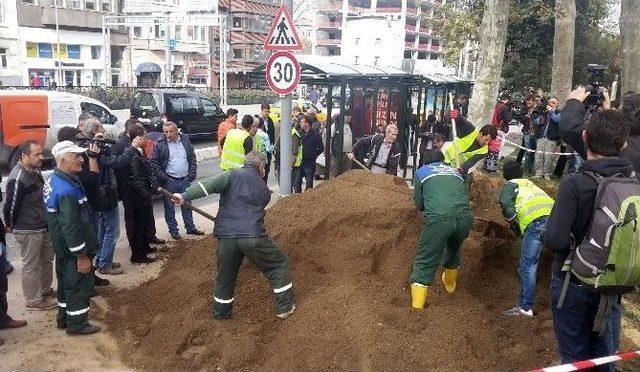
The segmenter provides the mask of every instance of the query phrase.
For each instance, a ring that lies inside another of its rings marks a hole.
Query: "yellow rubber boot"
[[[423,285],[418,283],[412,283],[410,287],[411,289],[412,307],[415,309],[424,309],[426,305],[428,294],[428,286]]]
[[[455,291],[456,287],[456,282],[458,270],[457,268],[455,269],[444,269],[444,271],[442,275],[442,280],[444,284],[445,288],[445,289],[448,293],[452,293]]]

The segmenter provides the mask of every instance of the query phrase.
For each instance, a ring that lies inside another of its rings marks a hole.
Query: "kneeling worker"
[[[459,167],[458,171],[462,174],[467,174],[472,167],[488,155],[488,143],[497,138],[497,128],[491,125],[486,125],[478,129],[471,123],[459,115],[457,110],[450,111],[450,118],[455,119],[457,139],[455,139],[455,143],[449,143],[447,147],[443,150],[445,158],[445,163],[454,166]]]
[[[500,200],[503,216],[511,223],[513,228],[521,233],[523,237],[522,242],[521,255],[518,270],[521,286],[518,305],[511,309],[504,311],[503,314],[509,316],[522,316],[533,317],[533,308],[535,293],[538,261],[542,248],[541,234],[544,230],[554,202],[545,192],[528,179],[522,178],[523,172],[519,164],[514,161],[509,161],[503,165],[503,176],[507,181],[502,188],[500,195]]]
[[[412,307],[418,309],[425,308],[428,294],[428,287],[433,283],[437,269],[440,265],[442,254],[445,250],[444,269],[442,277],[446,291],[451,294],[455,291],[457,274],[460,263],[460,252],[463,241],[467,238],[472,225],[473,219],[466,186],[462,177],[455,168],[444,163],[444,156],[439,150],[429,150],[424,154],[425,164],[417,170],[414,182],[414,201],[418,210],[423,212],[424,224],[411,276],[411,287]]]
[[[268,236],[264,224],[265,208],[271,199],[271,192],[264,181],[266,158],[264,154],[252,150],[246,157],[244,167],[223,172],[213,177],[196,182],[181,194],[174,194],[175,202],[179,204],[216,193],[220,193],[219,209],[215,219],[214,236],[218,239],[217,260],[217,276],[214,288],[214,302],[213,315],[215,319],[226,319],[232,316],[235,282],[242,261],[245,255],[262,271],[269,281],[276,298],[277,317],[286,318],[295,311],[289,259]]]

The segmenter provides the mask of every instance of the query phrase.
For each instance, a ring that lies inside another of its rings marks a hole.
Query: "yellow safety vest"
[[[461,166],[463,164],[468,160],[477,154],[488,154],[488,147],[489,146],[485,145],[475,150],[467,152],[467,150],[472,146],[476,139],[479,133],[479,129],[475,129],[475,130],[466,136],[462,138],[454,139],[454,143],[450,146],[444,151],[445,159],[445,163],[453,166],[457,166],[455,159],[458,158]],[[460,154],[456,154],[456,144],[461,152]]]
[[[516,220],[519,225],[522,235],[531,222],[541,217],[550,215],[555,200],[550,197],[541,189],[528,179],[513,179],[508,182],[513,182],[518,186],[515,204],[516,208]]]
[[[291,131],[292,136],[297,136],[300,138],[298,148],[296,159],[296,160],[293,166],[298,168],[301,164],[302,160],[302,139],[298,131],[294,128],[292,128],[292,133]]]
[[[245,157],[244,144],[245,139],[249,136],[248,132],[244,130],[235,128],[228,131],[225,137],[225,141],[222,154],[220,166],[221,170],[227,170],[240,168],[244,166]]]

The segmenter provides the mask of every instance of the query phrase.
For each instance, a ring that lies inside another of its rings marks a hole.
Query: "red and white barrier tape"
[[[619,353],[616,355],[598,358],[555,366],[551,367],[544,368],[532,370],[531,372],[562,372],[577,371],[597,366],[615,362],[620,361],[631,359],[640,356],[640,350],[636,351]]]
[[[577,153],[571,153],[551,152],[547,152],[529,149],[515,143],[508,140],[504,137],[501,137],[502,142],[507,146],[524,150],[528,152],[537,153],[549,154],[556,155],[577,155]]]

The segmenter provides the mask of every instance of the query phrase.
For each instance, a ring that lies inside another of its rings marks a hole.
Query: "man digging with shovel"
[[[173,194],[174,202],[179,205],[215,193],[220,193],[219,210],[215,219],[214,236],[218,239],[217,258],[217,277],[215,281],[213,315],[215,319],[229,319],[232,315],[235,283],[239,269],[245,255],[262,271],[269,281],[276,299],[277,318],[286,318],[295,311],[293,296],[289,259],[268,236],[264,224],[265,208],[271,199],[271,192],[262,178],[265,173],[266,155],[252,150],[246,157],[244,167],[223,172],[213,177],[196,182],[181,194]]]

